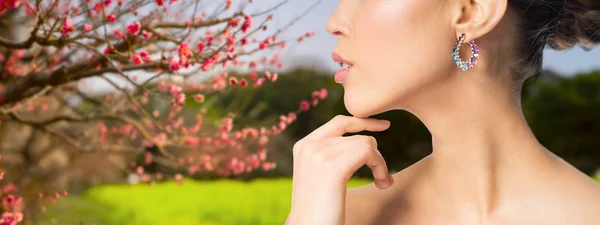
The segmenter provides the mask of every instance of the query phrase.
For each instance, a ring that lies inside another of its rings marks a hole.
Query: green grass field
[[[155,186],[145,185],[107,185],[95,187],[86,192],[80,197],[75,196],[62,199],[45,214],[46,221],[35,224],[120,225],[219,225],[282,224],[290,210],[291,192],[291,178],[281,179],[258,179],[251,182],[245,182],[229,180],[211,181],[199,181],[187,180],[181,186],[173,182],[162,183]],[[361,180],[353,179],[347,187],[355,187],[370,183],[370,180]],[[599,182],[600,178],[594,178]]]
[[[290,209],[291,197],[291,179],[258,179],[248,183],[239,181],[227,180],[204,182],[188,180],[181,186],[176,183],[171,182],[154,185],[111,185],[95,187],[87,191],[82,198],[74,197],[63,199],[46,213],[47,224],[71,224],[81,224],[158,225],[175,224],[179,225],[256,224],[283,224]],[[355,180],[349,182],[348,187],[354,187],[370,183],[370,180]]]

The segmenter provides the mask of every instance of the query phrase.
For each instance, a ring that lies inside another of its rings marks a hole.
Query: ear
[[[507,8],[507,0],[462,0],[457,1],[459,5],[458,9],[459,9],[454,18],[454,28],[457,33],[456,36],[457,39],[463,33],[467,34],[464,42],[466,43],[471,40],[481,37],[493,30],[504,16]]]

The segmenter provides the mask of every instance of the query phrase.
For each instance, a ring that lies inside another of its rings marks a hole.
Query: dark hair
[[[542,63],[542,53],[546,44],[551,48],[557,50],[569,49],[578,44],[587,52],[600,43],[600,0],[508,0],[508,6],[514,10],[518,17],[521,40],[517,49],[518,53],[523,57],[512,71],[521,79],[524,80],[540,71]]]

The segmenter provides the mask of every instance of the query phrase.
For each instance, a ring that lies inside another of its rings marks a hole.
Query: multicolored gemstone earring
[[[474,39],[469,42],[472,50],[470,60],[465,62],[461,61],[459,54],[460,47],[466,37],[466,33],[463,33],[459,38],[459,39],[456,45],[453,49],[452,57],[453,57],[455,63],[458,67],[464,71],[466,71],[469,69],[473,68],[473,66],[477,64],[478,60],[478,55],[479,51]]]

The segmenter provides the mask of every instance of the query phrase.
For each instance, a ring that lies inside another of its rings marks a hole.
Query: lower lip
[[[335,75],[334,74],[334,79],[336,83],[342,83],[345,79],[347,75],[350,71],[353,68],[351,67],[349,68],[342,69],[338,71],[337,71]]]

